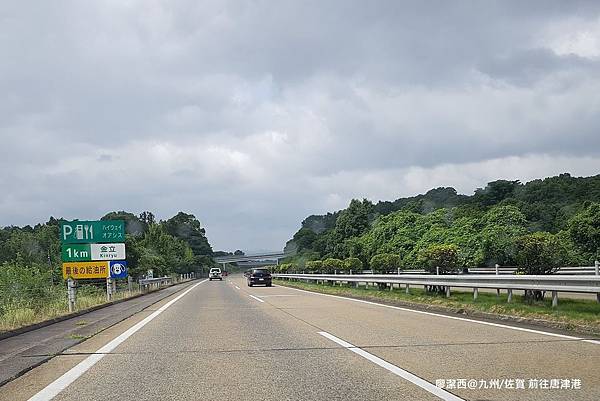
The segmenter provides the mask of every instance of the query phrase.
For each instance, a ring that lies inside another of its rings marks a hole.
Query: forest
[[[516,266],[524,273],[548,274],[560,266],[591,266],[600,256],[600,175],[589,177],[574,177],[566,173],[558,176],[526,182],[502,180],[490,182],[483,188],[479,188],[471,195],[461,195],[452,187],[435,188],[422,195],[375,203],[368,200],[353,199],[346,209],[324,215],[313,215],[306,218],[300,228],[286,245],[286,251],[296,253],[279,270],[300,269],[320,271],[359,269],[371,269],[378,271],[418,268],[433,270],[437,267],[447,272],[473,267],[500,266]]]

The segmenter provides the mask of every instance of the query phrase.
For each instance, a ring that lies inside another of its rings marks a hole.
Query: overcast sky
[[[53,217],[95,219],[112,210],[151,211],[163,219],[183,210],[199,217],[215,249],[280,250],[307,215],[342,209],[352,197],[391,200],[424,192],[433,187],[453,186],[466,195],[491,180],[503,178],[527,180],[569,172],[576,176],[600,174],[600,2],[469,1],[222,1],[0,1],[0,225],[31,225]]]

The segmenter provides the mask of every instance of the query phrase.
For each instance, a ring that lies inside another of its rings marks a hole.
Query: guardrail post
[[[508,294],[508,298],[507,302],[510,303],[512,302],[512,297],[513,293],[512,289],[509,289],[507,290]]]
[[[450,288],[450,286],[446,286],[446,297],[450,297],[451,293]]]
[[[393,283],[390,283],[390,287],[389,290],[392,291],[393,291]]]
[[[473,288],[473,299],[476,300],[477,300],[478,296],[478,288]]]
[[[499,269],[500,265],[499,264],[495,264],[495,274],[498,275],[499,275]],[[499,288],[497,288],[497,297],[501,296],[500,295],[500,291],[501,292]]]
[[[439,275],[439,266],[436,266],[436,275]]]
[[[398,268],[397,270],[397,274],[400,275],[401,273],[401,268]]]
[[[75,308],[76,298],[76,287],[75,282],[70,276],[67,281],[68,303],[68,307],[69,313],[73,312]]]
[[[594,263],[594,269],[596,273],[596,276],[599,276],[600,274],[600,262],[596,261]],[[596,295],[596,301],[600,302],[600,292],[597,292]]]
[[[131,276],[128,276],[128,292],[131,293],[132,293],[132,287],[133,281]]]
[[[553,308],[557,307],[558,303],[558,291],[552,291],[552,306]]]
[[[406,285],[405,292],[407,294],[411,293],[410,292],[410,284],[407,283]]]

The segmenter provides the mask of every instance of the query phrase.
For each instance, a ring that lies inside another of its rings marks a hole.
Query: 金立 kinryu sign
[[[100,243],[125,242],[125,222],[122,220],[102,220],[100,221],[62,221],[60,224],[60,239],[63,244],[82,243]]]
[[[97,244],[62,244],[61,257],[63,262],[90,261],[121,260],[126,258],[125,243],[99,243]]]

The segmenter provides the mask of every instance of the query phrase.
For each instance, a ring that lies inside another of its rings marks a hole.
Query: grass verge
[[[507,294],[503,293],[498,298],[496,294],[480,292],[477,300],[473,300],[472,292],[453,291],[448,299],[444,294],[434,294],[426,292],[423,288],[410,287],[410,294],[406,294],[404,289],[382,290],[375,287],[363,287],[335,286],[294,281],[275,279],[276,284],[327,294],[336,295],[394,304],[411,305],[438,309],[450,312],[485,317],[494,317],[523,321],[523,320],[552,327],[598,335],[600,335],[600,303],[590,300],[561,298],[557,308],[551,308],[551,298],[530,304],[526,302],[521,295],[513,294],[512,303],[507,303]]]
[[[40,298],[32,298],[5,303],[0,306],[0,333],[59,317],[69,313],[66,294],[66,291],[63,286],[56,286],[59,287],[45,292],[44,297]],[[83,286],[78,291],[75,312],[93,307],[102,304],[107,303],[105,290],[101,288],[90,286]],[[117,300],[129,297],[138,294],[140,291],[134,291],[130,293],[127,291],[119,291],[114,294],[113,300]]]

